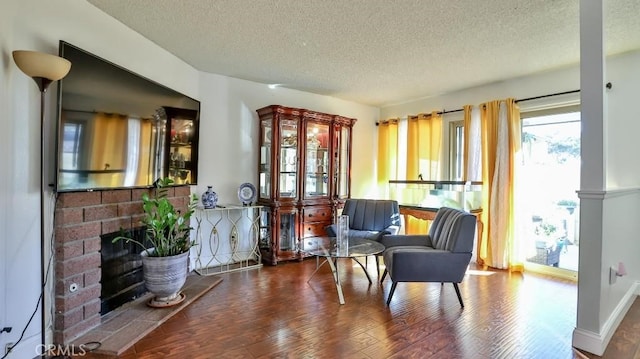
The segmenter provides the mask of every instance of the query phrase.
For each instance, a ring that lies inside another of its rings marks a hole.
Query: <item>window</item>
[[[449,179],[457,181],[462,181],[464,172],[464,121],[452,121],[449,126]]]

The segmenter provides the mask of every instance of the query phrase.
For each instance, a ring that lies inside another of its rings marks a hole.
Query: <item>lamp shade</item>
[[[17,50],[12,52],[14,61],[21,71],[33,78],[44,78],[53,81],[59,80],[66,76],[70,69],[71,65],[70,61],[55,55],[35,51],[21,50]]]

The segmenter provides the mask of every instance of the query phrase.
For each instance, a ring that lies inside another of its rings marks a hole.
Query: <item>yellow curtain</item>
[[[383,197],[388,198],[389,195],[388,190],[389,188],[388,181],[392,179],[397,179],[398,143],[398,119],[392,119],[378,124],[378,134],[377,177],[378,186],[380,193],[387,194]]]
[[[124,140],[127,130],[127,120],[126,116],[107,114],[96,114],[93,120],[91,157],[94,161],[91,165],[91,169],[95,170],[114,169],[120,169],[124,168],[126,150],[119,147],[123,143],[127,143]],[[121,140],[113,141],[114,137]]]
[[[124,170],[126,162],[126,157],[127,149],[122,147],[121,143],[126,143],[125,139],[127,134],[127,117],[121,115],[99,113],[95,115],[88,132],[89,132],[91,147],[91,154],[89,157],[92,161],[87,168],[94,170]],[[108,173],[93,176],[95,184],[99,186],[111,186],[122,182],[122,178],[116,180],[114,177],[123,176],[123,173]]]
[[[435,111],[430,114],[420,114],[416,116],[409,116],[407,126],[407,152],[406,175],[406,180],[418,180],[420,176],[423,180],[439,180],[441,172],[442,144],[442,116]],[[423,220],[408,216],[405,222],[405,233],[409,234],[428,233],[428,221]]]
[[[508,99],[504,101],[492,101],[481,105],[482,172],[483,192],[482,206],[483,210],[482,217],[484,228],[478,255],[478,263],[492,267],[517,271],[523,271],[523,262],[520,255],[520,246],[515,235],[515,213],[514,200],[515,178],[515,162],[520,146],[520,114],[514,99]]]

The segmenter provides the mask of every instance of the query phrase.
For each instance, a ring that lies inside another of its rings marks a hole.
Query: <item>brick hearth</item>
[[[140,226],[140,220],[143,215],[141,197],[143,193],[152,193],[153,189],[94,190],[96,191],[60,193],[56,204],[54,228],[55,236],[55,296],[54,343],[65,344],[100,324],[101,264],[100,251],[101,235]],[[189,186],[177,186],[169,189],[168,195],[173,205],[185,211],[189,198],[190,190]],[[70,292],[70,286],[75,283],[78,287],[75,292]]]

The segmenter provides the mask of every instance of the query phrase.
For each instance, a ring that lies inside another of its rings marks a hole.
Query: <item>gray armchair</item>
[[[361,238],[379,241],[383,235],[389,234],[394,235],[399,232],[401,224],[398,201],[392,200],[355,199],[346,199],[342,214],[349,216],[349,238]],[[335,237],[337,233],[336,224],[333,224],[325,228],[327,235],[331,237]],[[379,272],[379,259],[376,255],[376,266],[378,269],[378,278],[380,277]]]
[[[390,303],[398,282],[449,282],[453,284],[461,307],[464,306],[458,285],[462,280],[465,274],[471,258],[475,233],[476,217],[469,213],[456,209],[443,207],[439,209],[427,235],[385,235],[381,241],[387,247],[383,254],[383,259],[386,267],[381,279],[381,284],[388,273],[392,281],[392,285],[386,303]]]

